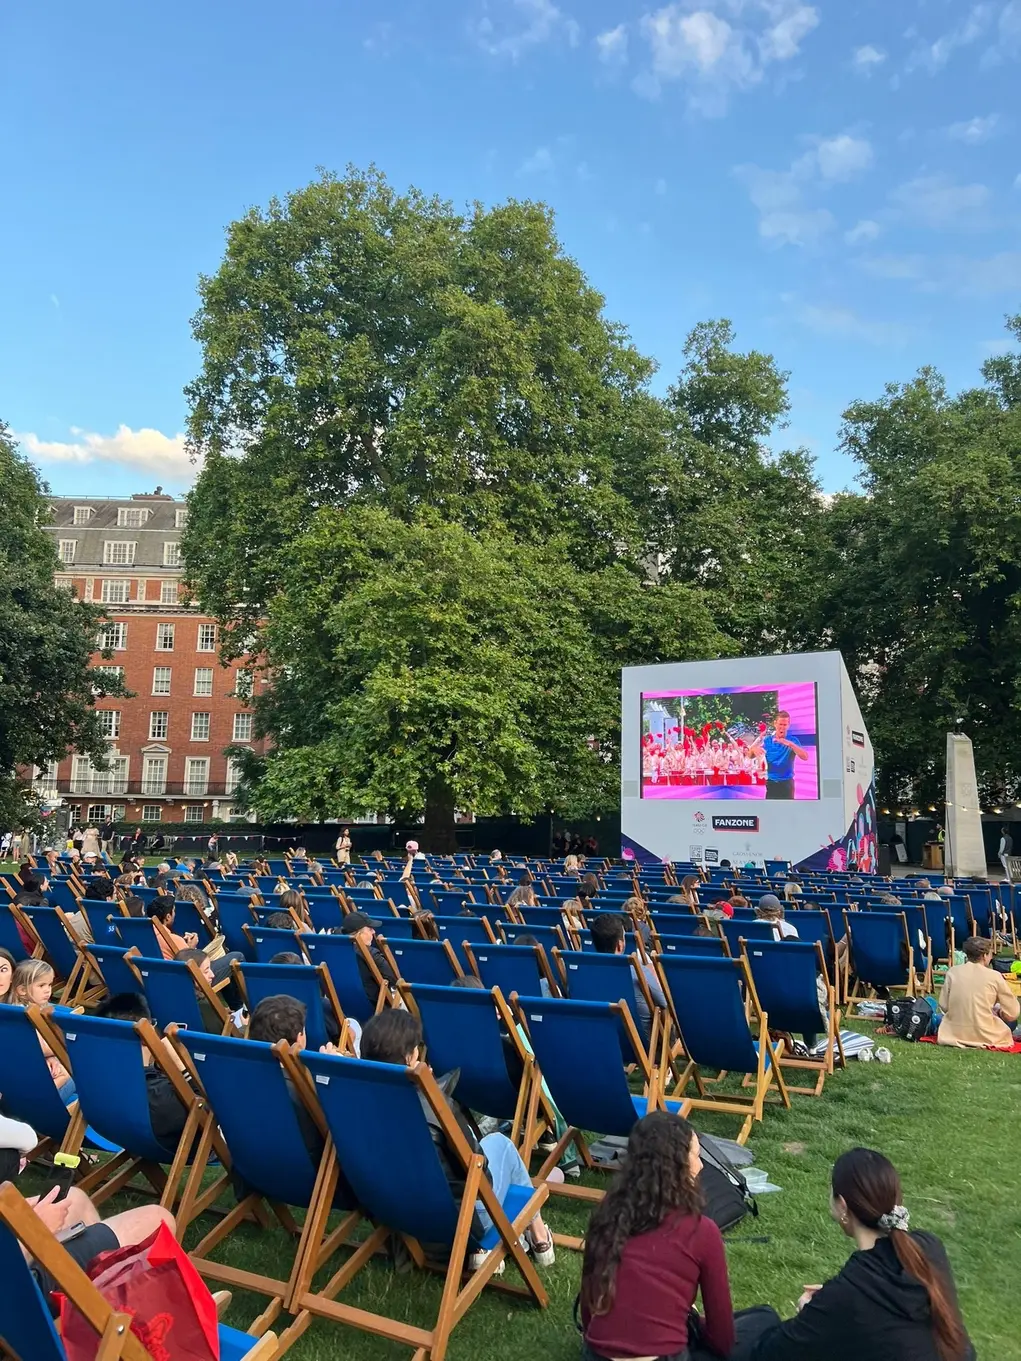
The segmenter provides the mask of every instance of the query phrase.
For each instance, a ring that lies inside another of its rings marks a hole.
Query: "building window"
[[[121,711],[115,710],[98,710],[97,715],[102,735],[108,739],[117,739],[120,734]]]
[[[253,726],[253,714],[235,714],[233,720],[233,741],[247,742],[252,740]]]
[[[194,686],[193,695],[198,696],[213,696],[213,668],[196,668],[194,675]]]
[[[102,673],[102,680],[104,684],[109,685],[113,683],[122,681],[123,677],[124,667],[117,665],[101,665],[95,668],[97,672]]]
[[[128,757],[114,757],[109,760],[108,767],[105,771],[96,770],[88,756],[74,756],[72,768],[71,787],[73,793],[98,795],[123,794],[127,792],[128,772]]]
[[[126,808],[125,805],[115,805],[112,810],[111,816],[111,820],[116,823],[121,822],[125,819]]]
[[[210,712],[194,712],[191,717],[191,741],[208,741],[210,734]]]
[[[184,821],[187,823],[202,823],[204,820],[204,805],[187,805],[184,810]]]
[[[142,793],[146,795],[160,795],[165,794],[167,761],[164,756],[146,756],[144,762],[142,788]]]
[[[156,650],[163,650],[165,651],[174,650],[174,635],[175,625],[168,623],[161,623],[157,625],[156,640]]]
[[[142,821],[151,822],[162,820],[162,805],[158,804],[144,804],[142,808]]]
[[[231,821],[239,821],[247,819],[247,813],[245,809],[239,806],[231,806],[228,813],[228,819]]]
[[[241,782],[242,776],[240,765],[234,758],[228,758],[227,765],[225,791],[226,794],[232,794],[238,787]]]
[[[181,565],[181,547],[179,541],[165,541],[163,545],[163,565],[169,567],[177,567]]]
[[[55,788],[57,784],[59,761],[53,760],[40,767],[37,782],[47,789]]]
[[[197,651],[204,652],[214,651],[216,647],[216,628],[215,624],[204,623],[198,625],[197,646]]]
[[[186,508],[178,508],[175,512],[175,526],[178,530],[184,528],[187,522],[188,512]]]
[[[186,773],[184,794],[189,795],[204,795],[207,791],[209,762],[208,758],[188,758],[186,762]]]
[[[171,687],[172,669],[168,667],[155,667],[153,673],[152,695],[170,695]]]
[[[73,564],[75,560],[77,541],[76,539],[60,539],[58,545],[58,556],[60,561],[65,564]]]
[[[150,715],[149,736],[150,740],[165,740],[168,735],[168,726],[169,716],[168,711],[152,711]]]
[[[126,579],[104,579],[101,592],[101,601],[105,603],[127,603],[130,599],[130,581]]]
[[[123,623],[108,623],[100,627],[97,636],[97,648],[102,651],[115,650],[126,650],[127,642],[127,625]]]
[[[175,581],[161,581],[160,604],[178,604],[178,598],[179,584]]]
[[[54,580],[54,584],[56,588],[71,593],[73,596],[75,593],[75,587],[73,578],[65,576],[57,576]]]
[[[130,527],[142,527],[146,522],[150,513],[148,509],[131,507],[119,507],[117,514],[117,527],[121,528]]]
[[[104,554],[103,561],[105,565],[134,565],[137,544],[133,541],[117,540],[115,541],[104,541]]]
[[[78,526],[87,525],[93,514],[93,508],[90,506],[75,506],[73,514],[73,525]]]
[[[235,684],[234,693],[236,698],[243,701],[250,701],[253,691],[253,675],[251,670],[240,668],[235,673]]]
[[[105,804],[95,804],[88,807],[88,821],[97,824],[106,822],[110,816],[111,809],[109,805]]]

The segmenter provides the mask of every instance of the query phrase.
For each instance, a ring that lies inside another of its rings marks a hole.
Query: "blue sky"
[[[554,205],[562,240],[644,351],[658,359],[660,389],[677,375],[685,333],[704,317],[731,317],[741,346],[768,349],[791,374],[792,418],[783,442],[812,449],[827,490],[847,485],[853,470],[836,448],[840,410],[931,363],[956,387],[975,381],[980,361],[1004,345],[1003,315],[1021,310],[1021,0],[686,0],[665,4],[610,0],[209,0],[158,6],[123,0],[37,0],[7,7],[0,21],[0,119],[6,204],[0,220],[3,316],[0,338],[0,413],[58,492],[185,489],[194,474],[183,455],[184,386],[199,365],[189,328],[198,273],[216,269],[226,224],[246,208],[307,182],[317,169],[375,162],[399,187],[412,183],[457,202],[537,197]]]

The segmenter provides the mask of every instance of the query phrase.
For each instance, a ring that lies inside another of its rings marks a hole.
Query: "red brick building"
[[[95,822],[105,819],[154,822],[202,822],[236,816],[231,797],[239,778],[223,749],[241,743],[262,749],[253,739],[252,674],[243,661],[226,667],[219,662],[216,624],[195,607],[181,603],[180,539],[187,515],[186,504],[158,491],[117,500],[83,496],[50,498],[54,517],[47,530],[55,540],[61,566],[55,581],[84,600],[102,604],[107,618],[96,641],[112,655],[93,657],[95,666],[118,669],[131,696],[97,700],[110,744],[110,769],[95,770],[88,757],[71,755],[37,774],[37,787],[71,806],[73,819]]]

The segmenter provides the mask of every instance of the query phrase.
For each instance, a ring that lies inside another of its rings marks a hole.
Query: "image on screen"
[[[641,786],[642,798],[743,800],[766,799],[805,801],[819,799],[817,693],[814,681],[757,686],[642,693]]]

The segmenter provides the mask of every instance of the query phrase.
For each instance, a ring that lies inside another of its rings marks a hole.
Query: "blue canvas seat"
[[[26,947],[17,928],[16,914],[6,902],[0,906],[0,946],[8,951],[17,963],[30,957],[30,952]]]
[[[463,973],[449,941],[395,940],[384,945],[384,952],[388,951],[398,978],[407,983],[419,982],[446,986]]]
[[[567,931],[560,926],[533,925],[528,923],[518,924],[501,920],[496,923],[497,932],[503,937],[506,944],[513,945],[519,936],[528,935],[535,939],[550,956],[553,948],[564,949],[568,946]]]
[[[740,942],[742,938],[757,941],[775,941],[775,936],[772,924],[762,921],[736,918],[725,919],[718,923],[722,935],[727,944],[731,956],[736,959],[740,956],[741,950]]]
[[[385,913],[374,919],[380,922],[379,933],[384,939],[393,940],[420,940],[425,938],[420,929],[417,920],[409,915],[394,915],[390,913]]]
[[[141,918],[126,917],[115,919],[116,932],[126,949],[134,947],[144,956],[151,958],[162,958],[163,954],[158,933],[152,919],[147,917]]]
[[[483,917],[450,916],[434,915],[432,924],[440,941],[448,940],[462,968],[467,967],[467,959],[463,947],[466,942],[475,945],[485,946],[495,944],[497,939],[488,921]]]
[[[66,1019],[62,1034],[76,1084],[80,1108],[90,1127],[122,1150],[106,1168],[108,1193],[123,1188],[140,1171],[157,1191],[162,1207],[176,1214],[179,1237],[193,1218],[215,1201],[227,1182],[225,1176],[198,1195],[198,1180],[191,1177],[179,1204],[178,1191],[186,1169],[193,1160],[205,1166],[214,1147],[221,1156],[224,1150],[215,1123],[173,1065],[163,1060],[164,1049],[151,1023],[77,1015]],[[147,1047],[154,1060],[172,1084],[186,1113],[182,1135],[176,1147],[167,1147],[158,1140],[151,1124],[143,1046]],[[162,1164],[170,1164],[169,1176],[162,1175]]]
[[[246,942],[246,947],[243,953],[247,960],[267,964],[279,953],[294,953],[301,954],[300,935],[297,929],[279,928],[246,924],[241,928]]]
[[[658,939],[659,952],[670,954],[682,953],[715,957],[726,957],[726,945],[721,936],[665,935],[661,934]]]
[[[381,985],[375,1003],[369,1002],[359,969],[356,947],[350,936],[342,935],[301,933],[300,940],[311,964],[325,964],[343,1012],[363,1024],[386,1005],[388,992],[385,984]]]
[[[302,1100],[303,1085],[290,1083],[281,1064],[281,1052],[287,1048],[239,1038],[198,1036],[171,1028],[171,1036],[210,1107],[224,1139],[235,1184],[237,1203],[189,1253],[201,1274],[230,1288],[250,1291],[270,1301],[248,1330],[256,1335],[271,1325],[299,1287],[344,1243],[361,1219],[350,1187],[335,1165],[321,1192],[324,1217],[334,1208],[346,1211],[339,1225],[319,1248],[318,1255],[308,1256],[300,1240],[301,1232],[288,1207],[313,1210],[323,1155],[313,1158],[294,1103],[298,1100],[325,1143],[326,1125],[316,1105]],[[274,1247],[274,1267],[288,1271],[286,1276],[271,1276],[214,1260],[210,1255],[242,1221],[254,1214],[263,1228],[268,1230],[267,1204],[290,1239],[283,1253]],[[279,1356],[303,1329],[293,1325],[281,1336]]]
[[[206,1010],[215,1016],[217,1027],[213,1033],[221,1034],[230,1024],[229,1013],[191,962],[159,958],[137,957],[133,966],[138,972],[142,989],[155,1024],[161,1029],[177,1024],[197,1033],[208,1033],[212,1020],[207,1020],[199,1001],[199,992],[203,994],[208,1004]]]
[[[128,949],[122,941],[116,944],[104,945],[93,944],[87,947],[86,952],[89,959],[94,962],[95,968],[109,995],[141,991],[141,985],[132,961],[139,957],[136,948]]]
[[[657,934],[680,935],[695,935],[698,930],[704,926],[705,918],[701,915],[689,912],[681,913],[656,910],[649,918],[650,924]]]
[[[460,914],[466,902],[472,901],[473,895],[470,887],[466,885],[464,889],[430,889],[429,893],[435,913],[442,915],[451,915],[455,916]]]
[[[299,1315],[294,1326],[317,1315],[415,1348],[417,1356],[443,1358],[451,1329],[506,1259],[515,1263],[525,1283],[526,1296],[544,1308],[549,1299],[520,1237],[549,1194],[544,1182],[532,1188],[511,1187],[501,1204],[482,1172],[482,1160],[473,1154],[432,1074],[421,1064],[416,1069],[306,1052],[298,1060],[284,1056],[296,1082],[302,1065],[310,1077],[340,1162],[360,1205],[376,1227],[346,1265],[317,1293],[307,1288],[296,1292],[289,1307]],[[429,1329],[345,1303],[336,1296],[392,1232],[405,1238],[416,1265],[424,1265],[423,1242],[449,1248],[444,1290],[435,1325]],[[438,1124],[445,1137],[449,1160],[464,1170],[464,1188],[459,1197],[452,1190],[431,1133],[429,1119]],[[322,1205],[306,1221],[306,1254],[315,1252],[326,1226]],[[481,1201],[493,1224],[489,1231],[473,1242],[474,1206]],[[462,1285],[466,1254],[475,1247],[488,1252],[480,1268]]]
[[[821,1096],[826,1077],[832,1074],[837,1056],[843,1067],[844,1057],[840,1037],[840,1015],[836,1008],[835,992],[829,981],[821,943],[788,940],[781,942],[745,941],[745,954],[760,1007],[767,1014],[771,1029],[825,1041],[825,1050],[816,1058],[802,1058],[785,1055],[779,1058],[782,1067],[815,1070],[817,1080],[813,1088],[789,1087],[789,1091]],[[817,981],[821,977],[828,1002],[821,1006]]]
[[[230,953],[237,952],[248,956],[249,944],[243,929],[246,925],[250,927],[257,925],[257,920],[248,897],[243,895],[219,894],[216,905],[220,930],[225,939],[225,949]]]
[[[334,929],[340,927],[346,914],[338,898],[334,894],[322,895],[317,894],[306,896],[309,919],[313,928],[317,932]]]
[[[586,1169],[596,1170],[583,1130],[626,1138],[636,1122],[651,1110],[664,1107],[686,1115],[688,1102],[664,1103],[661,1089],[630,1013],[617,1003],[522,996],[516,999],[515,1010],[527,1033],[542,1076],[568,1128],[545,1161],[535,1180],[546,1177],[572,1143]],[[643,1082],[642,1094],[632,1092],[621,1053],[620,1036],[622,1026],[629,1035],[632,1047],[630,1058]],[[555,1185],[552,1193],[591,1202],[600,1199],[603,1193],[595,1187]]]
[[[849,1000],[861,996],[863,987],[872,988],[878,987],[903,989],[910,995],[914,995],[915,983],[913,953],[903,912],[871,912],[845,913],[849,954],[847,968],[855,977],[854,988],[846,993]]]
[[[212,940],[214,933],[209,921],[205,914],[190,898],[175,899],[174,933],[183,937],[191,933],[197,936],[200,948],[208,944]]]
[[[80,910],[86,919],[93,942],[100,945],[116,945],[118,938],[115,921],[123,915],[115,903],[85,898],[80,902]]]
[[[309,1048],[316,1050],[339,1037],[345,1018],[325,965],[305,965],[235,962],[233,971],[250,1015],[266,997],[281,995],[291,996],[303,1004],[306,1010],[305,1027]],[[335,1031],[331,1034],[327,1020],[328,1008],[335,1018]]]
[[[544,992],[543,983],[553,988],[553,996],[560,993],[541,945],[473,945],[469,943],[466,953],[471,971],[479,978],[487,989],[498,988],[506,999],[510,999],[512,994],[539,995]]]
[[[42,945],[44,957],[51,965],[61,982],[60,999],[65,1006],[74,1007],[80,1003],[89,1004],[101,996],[102,989],[91,982],[89,968],[82,949],[62,909],[23,905],[21,911]]]
[[[553,951],[554,968],[559,970],[564,995],[574,999],[610,1003],[623,1003],[630,1013],[636,1028],[645,1040],[648,1054],[655,1054],[662,1019],[651,997],[647,982],[637,957],[629,954],[605,954],[592,951]],[[631,1061],[631,1041],[628,1029],[621,1027],[621,1047],[627,1063]],[[647,1037],[638,1005],[638,992],[644,1000],[650,1018]]]
[[[151,1355],[131,1330],[117,1330],[113,1309],[86,1274],[46,1228],[12,1183],[0,1188],[0,1338],[10,1352],[24,1361],[67,1361],[66,1353],[46,1299],[20,1245],[44,1268],[103,1341],[103,1361],[152,1361]],[[220,1323],[219,1327],[220,1361],[270,1361],[278,1355],[276,1334],[267,1331],[259,1339]]]
[[[736,1142],[745,1143],[754,1121],[762,1119],[765,1097],[774,1085],[785,1107],[791,1106],[789,1094],[768,1034],[766,1014],[759,1008],[745,958],[714,959],[701,956],[660,954],[655,963],[687,1061],[672,1095],[690,1100],[691,1108],[723,1111],[746,1116]],[[742,1074],[751,1079],[755,1091],[748,1097],[726,1091],[710,1094],[702,1068]],[[687,1088],[694,1081],[697,1096],[687,1098]],[[757,1025],[758,1037],[753,1036],[751,1024]]]

